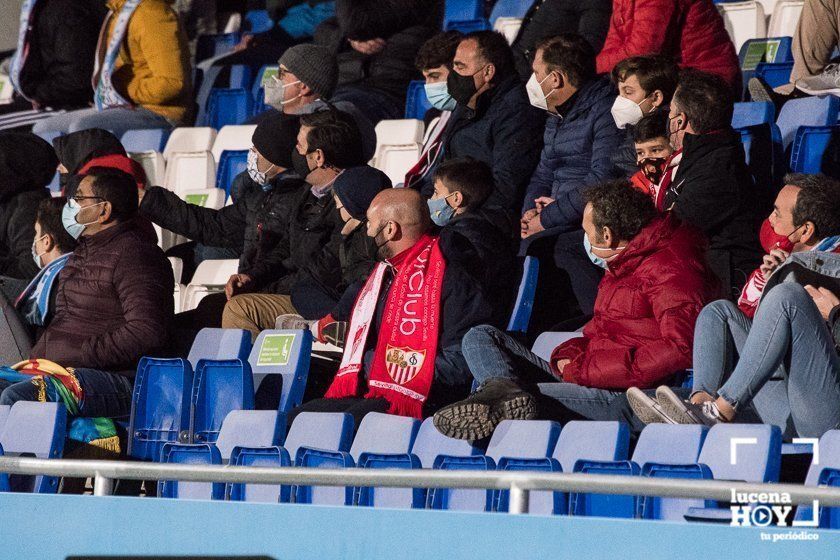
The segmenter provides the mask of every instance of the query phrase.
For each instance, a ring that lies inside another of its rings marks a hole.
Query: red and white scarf
[[[337,375],[326,394],[326,398],[343,398],[357,395],[368,333],[373,322],[386,269],[392,266],[396,271],[384,310],[373,360],[368,373],[368,391],[364,398],[384,398],[391,404],[388,413],[422,418],[422,407],[428,396],[432,384],[439,336],[441,292],[446,265],[437,237],[426,235],[415,244],[386,263],[378,263],[369,277],[356,301],[351,319],[347,341]]]

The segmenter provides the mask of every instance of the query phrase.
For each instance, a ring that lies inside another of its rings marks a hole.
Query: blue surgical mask
[[[583,245],[588,257],[592,262],[594,264],[604,269],[608,269],[608,261],[614,259],[618,254],[618,253],[606,259],[595,255],[592,251],[593,248],[600,250],[610,250],[610,247],[601,247],[592,245],[586,233],[584,233],[584,240]],[[626,246],[622,246],[615,249],[617,251],[623,250]]]
[[[72,238],[78,239],[86,226],[96,222],[97,220],[85,223],[81,223],[77,222],[77,217],[82,208],[75,199],[70,198],[65,204],[62,210],[62,222],[65,229]],[[102,201],[91,206],[94,206],[105,203]]]
[[[426,95],[430,103],[433,107],[442,111],[451,111],[455,109],[457,103],[453,97],[448,93],[447,83],[444,81],[430,84],[428,83],[424,85]]]
[[[438,226],[443,227],[447,225],[451,220],[455,213],[455,208],[452,208],[447,202],[448,198],[457,193],[452,193],[445,197],[437,199],[429,199],[427,202],[429,208],[432,221]]]

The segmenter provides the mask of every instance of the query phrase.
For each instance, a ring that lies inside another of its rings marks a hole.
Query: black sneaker
[[[512,380],[504,378],[488,380],[474,393],[466,399],[443,408],[434,415],[434,424],[441,433],[452,438],[468,440],[479,440],[490,436],[501,421],[507,419],[521,419],[528,420],[536,418],[537,412],[536,399]]]

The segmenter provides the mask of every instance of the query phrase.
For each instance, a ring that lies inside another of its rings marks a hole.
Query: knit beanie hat
[[[279,64],[283,66],[303,83],[324,99],[330,98],[337,84],[338,76],[338,65],[334,54],[326,47],[313,44],[301,44],[291,47],[286,50],[279,60]]]
[[[385,173],[367,165],[345,169],[336,179],[333,185],[333,192],[350,215],[357,220],[364,220],[368,209],[375,196],[381,191],[392,186],[391,181]]]
[[[257,127],[252,136],[252,142],[257,151],[267,160],[277,166],[289,169],[293,167],[291,155],[296,146],[298,133],[300,126],[300,120],[298,116],[285,114],[277,112],[266,117]]]

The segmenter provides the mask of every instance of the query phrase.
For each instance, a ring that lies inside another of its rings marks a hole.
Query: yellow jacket
[[[186,36],[176,14],[169,6],[170,0],[143,0],[137,7],[129,20],[127,32],[115,64],[112,82],[119,93],[139,106],[163,116],[179,124],[190,124],[193,117],[193,97],[189,48]],[[107,6],[115,14],[109,21],[106,37],[110,37],[118,14],[126,0],[107,0]]]

